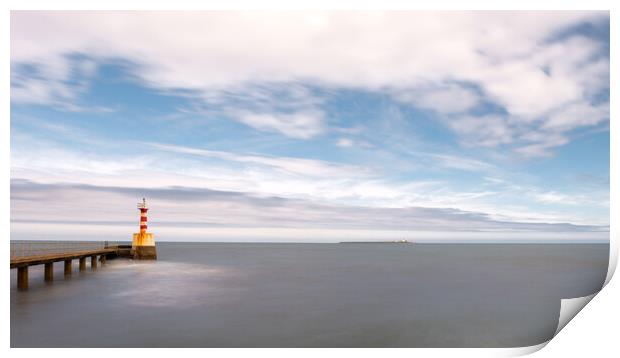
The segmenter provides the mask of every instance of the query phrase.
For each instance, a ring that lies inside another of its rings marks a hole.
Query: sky
[[[607,241],[609,236],[609,12],[597,12],[112,12],[11,12],[11,239],[128,240],[138,228],[137,202],[144,196],[149,204],[149,228],[160,241],[300,241],[327,242],[353,240],[523,241]]]

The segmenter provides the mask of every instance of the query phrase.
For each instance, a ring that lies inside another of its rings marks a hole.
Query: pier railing
[[[90,251],[102,249],[124,243],[108,241],[12,241],[10,244],[10,248],[11,260],[29,257],[62,254],[67,254],[77,252]]]

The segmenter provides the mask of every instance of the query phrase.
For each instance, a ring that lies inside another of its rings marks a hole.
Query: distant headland
[[[391,241],[343,241],[338,243],[343,244],[401,244],[405,243],[406,244],[408,243],[413,244],[413,242],[409,242],[408,240],[395,240]]]

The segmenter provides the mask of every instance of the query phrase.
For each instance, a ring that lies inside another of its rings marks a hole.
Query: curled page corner
[[[534,353],[542,349],[587,305],[599,292],[586,296],[573,298],[563,299],[561,301],[560,316],[559,314],[558,325],[554,334],[550,339],[542,343],[535,345],[523,347],[519,347],[506,349],[499,354],[499,356],[509,357],[524,356]]]
[[[609,257],[608,270],[605,281],[603,287],[607,285],[613,276],[617,266],[618,258],[618,244],[619,240],[615,240],[610,237]]]
[[[566,299],[561,299],[561,305],[560,314],[558,322],[558,326],[554,335],[554,337],[586,306],[598,292],[590,295],[581,297]]]
[[[506,349],[502,355],[502,356],[507,357],[513,357],[529,355],[538,351],[545,347],[549,342],[551,340],[549,340],[542,343],[535,345],[524,347],[512,348]]]

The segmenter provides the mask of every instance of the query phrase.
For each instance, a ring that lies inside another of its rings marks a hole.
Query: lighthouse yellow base
[[[157,258],[156,248],[154,240],[154,233],[134,233],[133,236],[131,254],[134,259],[141,260],[156,260]]]

